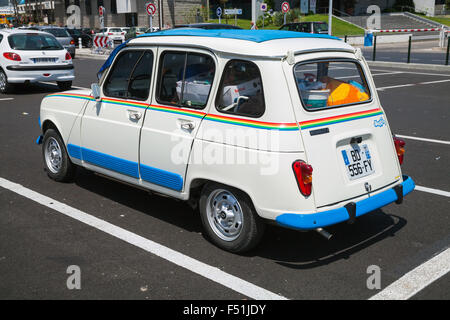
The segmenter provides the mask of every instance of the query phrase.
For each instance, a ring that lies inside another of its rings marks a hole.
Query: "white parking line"
[[[446,274],[450,271],[450,247],[444,251],[429,260],[406,274],[396,281],[369,299],[370,300],[406,300],[412,297],[429,285]]]
[[[430,81],[426,82],[422,82],[410,84],[397,85],[393,86],[381,87],[377,88],[378,91],[382,91],[386,89],[390,89],[403,87],[407,87],[419,85],[433,84],[438,83],[446,82],[450,82],[450,79],[446,79],[444,80]]]
[[[415,185],[415,190],[425,192],[434,194],[447,197],[450,197],[450,192],[444,191],[442,190],[425,187]]]
[[[449,144],[450,146],[450,141],[439,140],[433,139],[423,138],[411,136],[399,135],[396,134],[396,137],[400,137],[401,138],[415,140],[427,142],[437,143],[444,144]]]
[[[253,299],[260,300],[286,300],[286,298],[223,271],[217,268],[204,263],[169,248],[100,219],[29,189],[23,186],[0,177],[0,186],[38,203],[104,232],[135,246],[197,274],[231,289]]]
[[[72,88],[77,89],[86,90],[90,90],[89,88],[74,86],[72,86]],[[46,84],[48,85],[52,85],[56,86],[56,83],[50,82],[45,82],[41,81],[40,83]]]
[[[14,100],[14,98],[0,98],[0,101],[7,101]]]

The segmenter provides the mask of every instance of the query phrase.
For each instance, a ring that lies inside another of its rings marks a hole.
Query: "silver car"
[[[46,26],[40,26],[36,27],[28,28],[41,31],[49,33],[56,37],[56,38],[61,45],[71,54],[72,58],[75,58],[75,51],[76,47],[75,42],[72,37],[67,31],[66,29],[60,27]]]

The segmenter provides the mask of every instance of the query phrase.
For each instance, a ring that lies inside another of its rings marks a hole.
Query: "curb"
[[[85,58],[99,60],[107,60],[108,56],[109,58],[109,54],[107,55],[88,54],[86,54],[88,53],[76,53],[76,58]]]
[[[380,61],[368,61],[366,60],[368,65],[371,67],[390,67],[394,68],[419,70],[442,71],[446,71],[450,72],[450,65],[425,64],[413,63],[390,62]]]

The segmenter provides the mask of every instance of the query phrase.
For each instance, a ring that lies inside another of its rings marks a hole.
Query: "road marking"
[[[419,85],[433,84],[438,83],[446,82],[450,82],[450,79],[446,79],[444,80],[430,81],[426,82],[422,82],[411,84],[407,84],[391,86],[377,88],[378,91],[382,91],[386,89],[398,88],[403,87],[407,87]]]
[[[204,263],[150,240],[119,227],[60,202],[43,195],[25,187],[0,177],[0,186],[38,203],[104,232],[135,246],[186,269],[253,299],[260,300],[286,300],[286,298],[223,271],[217,268]]]
[[[419,292],[432,283],[446,274],[450,271],[450,248],[447,249],[406,274],[396,281],[369,299],[370,300],[406,300],[412,297]]]
[[[72,86],[72,88],[77,89],[86,90],[90,90],[89,88],[74,86]],[[56,86],[58,84],[56,84],[52,82],[46,82],[40,81],[42,82],[39,82],[44,84]]]
[[[14,100],[14,98],[0,98],[0,101],[5,101]]]
[[[401,71],[401,73],[414,74],[422,75],[439,76],[450,77],[450,74],[446,74],[432,73],[421,72],[405,71]],[[390,70],[383,70],[371,69],[371,71],[384,72],[390,72]]]
[[[415,185],[415,190],[425,192],[430,193],[447,197],[450,197],[450,192],[444,191],[442,190],[425,187]]]
[[[397,137],[414,140],[429,142],[435,143],[448,144],[450,145],[450,141],[439,140],[433,139],[423,138],[411,136],[399,135],[396,134],[395,136]]]

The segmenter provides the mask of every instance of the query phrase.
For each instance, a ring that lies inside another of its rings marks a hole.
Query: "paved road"
[[[246,255],[235,255],[220,250],[204,239],[199,218],[185,203],[154,195],[104,178],[83,170],[79,171],[73,183],[55,183],[48,178],[43,170],[41,150],[34,142],[40,131],[38,124],[39,103],[46,94],[58,91],[55,85],[41,84],[24,87],[15,94],[0,96],[0,178],[6,179],[95,217],[171,249],[253,285],[289,299],[368,299],[380,291],[367,289],[368,266],[377,264],[381,269],[381,285],[384,289],[450,246],[450,197],[416,190],[400,206],[393,204],[360,218],[352,225],[342,224],[328,228],[335,236],[328,242],[314,232],[302,233],[273,226],[269,227],[260,246]],[[0,299],[248,299],[248,296],[221,284],[222,279],[211,279],[170,262],[159,254],[152,253],[63,214],[56,209],[39,204],[10,190],[0,187]],[[422,141],[406,138],[406,157],[402,172],[413,177],[417,185],[449,192],[450,132],[449,120],[450,74],[422,71],[404,71],[392,69],[372,68],[379,95],[393,132],[408,137],[441,140],[448,143]],[[95,72],[103,62],[76,58],[76,86],[87,87],[96,80]],[[418,293],[412,299],[450,299],[449,275],[440,278]],[[81,268],[81,290],[68,290],[66,284],[70,264]]]

